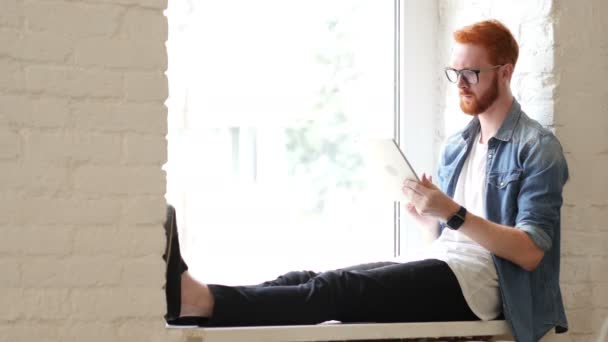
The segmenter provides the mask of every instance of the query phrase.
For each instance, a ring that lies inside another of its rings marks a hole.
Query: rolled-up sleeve
[[[568,167],[561,146],[555,136],[548,134],[540,137],[537,141],[530,143],[523,161],[523,168],[524,172],[521,182],[521,186],[518,198],[518,213],[516,219],[516,227],[526,232],[533,242],[541,249],[546,252],[552,247],[555,230],[559,229],[560,219],[560,212],[563,201],[562,194],[563,187],[568,179]]]
[[[525,223],[521,223],[517,225],[518,229],[525,231],[534,243],[541,249],[546,252],[551,248],[552,244],[552,235],[549,235],[546,229],[540,227]]]

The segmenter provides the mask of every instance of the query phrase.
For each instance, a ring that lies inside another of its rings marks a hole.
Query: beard
[[[494,79],[489,89],[478,99],[477,96],[470,92],[466,92],[460,91],[460,107],[462,111],[466,114],[473,115],[473,116],[478,115],[484,112],[495,102],[498,97],[498,89],[499,85],[498,81],[498,77],[494,74]],[[461,95],[472,95],[468,102],[465,102]]]

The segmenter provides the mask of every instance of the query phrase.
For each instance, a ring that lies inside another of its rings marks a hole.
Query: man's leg
[[[214,304],[213,297],[207,285],[201,283],[197,281],[186,271],[182,276],[182,293],[181,316],[202,316],[206,317],[211,315]],[[292,271],[280,276],[274,280],[265,282],[256,286],[259,287],[282,286],[298,285],[306,283],[321,273],[312,271]],[[345,271],[366,270],[396,264],[393,262],[378,262],[374,263],[370,263],[353,266],[341,269]]]
[[[436,260],[424,260],[403,264],[395,264],[364,270],[338,270],[321,273],[304,284],[297,285],[260,287],[256,286],[246,286],[200,285],[207,294],[198,296],[206,305],[206,311],[198,313],[210,317],[208,324],[215,326],[313,324],[329,320],[338,320],[344,322],[397,322],[430,321],[475,320],[478,318],[469,310],[454,274],[444,262]],[[183,293],[191,292],[187,288]]]
[[[273,280],[265,282],[257,286],[279,286],[298,285],[303,284],[307,282],[320,274],[319,272],[309,271],[292,271],[280,276]],[[345,268],[339,270],[349,271],[368,270],[380,267],[391,265],[397,263],[391,262],[378,262],[374,263],[369,263],[352,266]]]

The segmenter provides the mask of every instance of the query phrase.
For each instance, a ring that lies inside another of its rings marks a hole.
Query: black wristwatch
[[[453,230],[458,230],[462,225],[464,223],[467,211],[463,206],[460,206],[460,209],[448,219],[446,223],[447,227]]]

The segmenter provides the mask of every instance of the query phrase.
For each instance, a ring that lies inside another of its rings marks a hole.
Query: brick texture
[[[162,287],[164,265],[162,261],[165,175],[161,167],[166,159],[166,113],[167,81],[164,73],[167,67],[165,0],[90,0],[80,1],[2,0],[0,14],[0,165],[0,274],[0,341],[160,341],[169,339],[162,321],[164,302]]]
[[[582,276],[575,281],[563,285],[566,291],[578,294],[570,298],[568,313],[570,321],[570,331],[575,340],[585,340],[596,341],[602,321],[608,317],[606,306],[608,299],[608,264],[606,260],[608,240],[605,208],[608,203],[604,192],[608,185],[602,171],[608,164],[608,159],[605,153],[608,149],[608,141],[604,129],[608,124],[608,106],[604,105],[608,92],[602,84],[608,75],[608,48],[607,39],[596,30],[608,29],[606,22],[603,18],[608,12],[608,5],[600,0],[586,1],[583,6],[576,6],[568,1],[554,1],[555,40],[559,43],[555,47],[555,78],[559,79],[555,89],[555,119],[556,133],[561,140],[569,163],[571,177],[565,199],[571,205],[563,211],[564,219],[563,259],[572,266],[571,259],[586,263],[578,265],[589,271],[588,276]],[[592,64],[595,70],[584,77],[580,75]],[[585,32],[572,32],[576,28]]]

